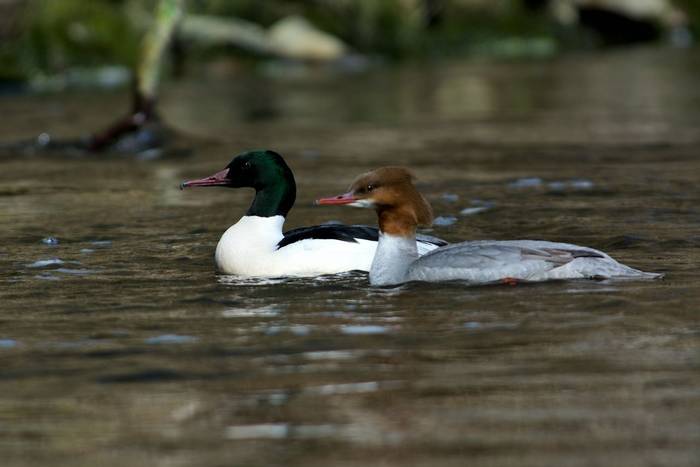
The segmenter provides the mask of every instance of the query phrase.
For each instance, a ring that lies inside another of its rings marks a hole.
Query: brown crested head
[[[350,191],[357,201],[357,205],[363,205],[369,207],[374,207],[378,214],[380,227],[383,232],[398,235],[406,235],[415,232],[417,225],[428,226],[432,224],[433,216],[432,209],[430,205],[414,186],[413,182],[415,178],[408,169],[401,167],[382,167],[359,176],[351,185]]]

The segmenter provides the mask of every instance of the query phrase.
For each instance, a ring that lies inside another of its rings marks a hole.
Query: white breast
[[[419,257],[415,240],[409,237],[380,233],[377,251],[371,266],[369,277],[371,284],[379,286],[399,284],[406,281],[406,274],[410,265]]]
[[[220,271],[230,274],[251,275],[261,275],[254,272],[262,270],[261,260],[266,258],[275,248],[278,242],[283,238],[282,227],[285,220],[283,216],[264,217],[254,216],[244,216],[238,222],[227,229],[218,242],[215,254],[216,264]]]

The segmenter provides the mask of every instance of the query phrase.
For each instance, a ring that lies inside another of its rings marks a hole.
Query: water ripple
[[[18,344],[17,340],[11,339],[0,339],[0,348],[6,349],[8,348],[12,348],[16,347]]]
[[[38,260],[33,263],[27,265],[27,267],[32,268],[42,268],[50,266],[55,266],[64,264],[64,261],[58,258],[47,258],[49,259]]]
[[[374,325],[344,325],[339,328],[343,334],[352,335],[365,335],[384,334],[389,332],[389,328],[384,326]]]
[[[165,334],[145,339],[144,342],[148,344],[160,345],[167,344],[165,345],[176,344],[185,344],[197,342],[198,338],[193,336],[185,335],[169,334]]]
[[[271,305],[255,308],[230,308],[223,311],[222,316],[226,318],[239,318],[262,317],[275,317],[282,313],[283,309],[276,306]]]

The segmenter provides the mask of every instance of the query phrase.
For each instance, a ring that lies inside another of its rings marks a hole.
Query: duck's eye
[[[366,191],[369,192],[373,191],[375,188],[376,187],[372,184],[368,184],[366,187]]]
[[[247,162],[244,162],[243,167],[244,170],[247,170],[251,168],[251,163],[249,161],[245,161]]]

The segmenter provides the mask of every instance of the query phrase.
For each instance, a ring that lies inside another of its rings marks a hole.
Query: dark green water
[[[3,466],[222,466],[227,465],[382,466],[697,466],[700,462],[700,284],[697,278],[700,241],[700,54],[696,51],[632,51],[538,63],[417,65],[344,76],[329,74],[260,78],[222,73],[165,87],[162,110],[169,123],[194,135],[192,157],[143,162],[126,157],[8,156],[0,160],[0,451]],[[375,222],[369,211],[313,207],[312,199],[342,191],[357,173],[386,164],[409,165],[419,177],[421,188],[445,223],[431,232],[449,240],[530,238],[572,242],[600,248],[633,267],[666,273],[665,280],[646,282],[565,282],[531,286],[466,288],[460,285],[410,285],[388,290],[369,289],[365,275],[268,281],[242,280],[215,274],[212,255],[219,235],[245,211],[253,193],[243,190],[178,190],[179,181],[220,171],[236,153],[251,147],[270,147],[283,153],[298,177],[299,195],[288,228],[327,221]],[[1,97],[0,142],[29,137],[44,129],[68,137],[105,124],[126,107],[123,96],[75,93],[68,95]],[[484,205],[490,209],[467,216],[461,210]],[[41,242],[49,236],[59,239],[56,246]]]

